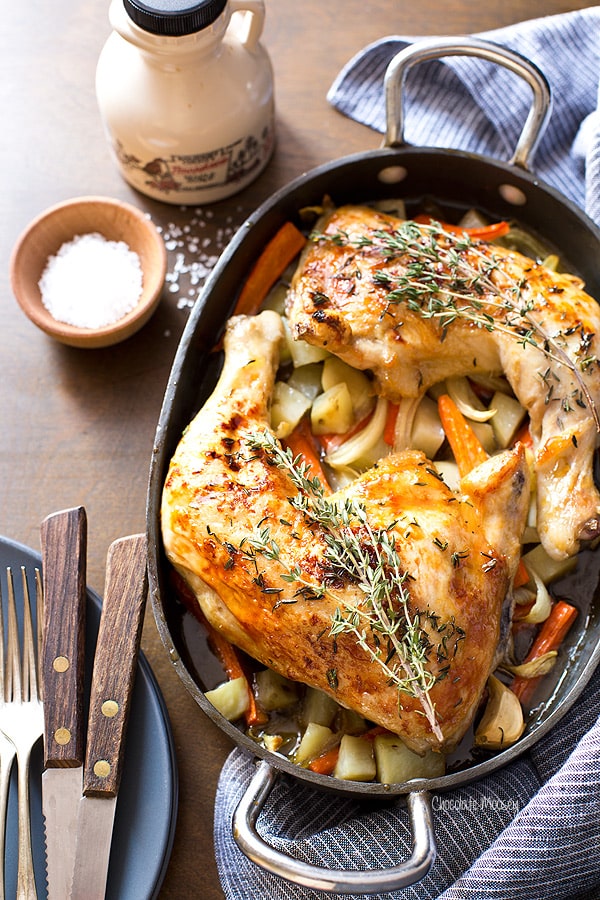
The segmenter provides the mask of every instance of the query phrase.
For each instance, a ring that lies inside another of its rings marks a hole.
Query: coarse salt
[[[141,295],[143,279],[139,256],[123,241],[109,241],[96,232],[77,236],[62,245],[55,256],[50,257],[39,281],[42,303],[56,320],[74,326],[91,329],[104,327],[113,324],[135,308]]]
[[[169,267],[166,277],[167,291],[177,299],[177,309],[190,310],[201,295],[205,282],[247,212],[238,204],[233,215],[227,216],[224,226],[214,230],[214,225],[210,221],[214,215],[212,210],[202,207],[191,210],[187,207],[181,207],[181,211],[190,214],[189,221],[183,225],[171,221],[157,227],[162,236],[169,255]],[[210,230],[210,236],[202,236],[201,231]]]

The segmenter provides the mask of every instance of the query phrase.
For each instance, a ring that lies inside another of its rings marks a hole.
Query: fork
[[[33,747],[43,734],[43,707],[38,682],[36,645],[39,640],[42,596],[40,575],[37,569],[35,575],[38,633],[34,638],[28,581],[25,567],[21,567],[23,598],[23,642],[22,655],[20,647],[12,569],[7,567],[7,585],[8,591],[6,661],[0,705],[0,729],[15,747],[18,771],[18,845],[17,900],[31,900],[37,896],[33,863],[30,826],[29,781],[30,755]]]
[[[0,730],[0,864],[5,860],[5,840],[7,807],[12,769],[16,753],[15,747],[9,739]],[[4,619],[1,590],[0,592],[0,703],[4,698],[4,679],[5,663],[4,640]],[[4,866],[0,865],[0,870],[2,874],[0,878],[0,900],[5,900]]]

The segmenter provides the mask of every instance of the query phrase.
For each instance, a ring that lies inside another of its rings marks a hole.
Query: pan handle
[[[520,54],[496,44],[473,37],[455,38],[439,38],[418,41],[398,53],[389,63],[384,80],[384,87],[386,106],[386,135],[384,145],[390,147],[401,147],[407,144],[404,135],[404,109],[403,94],[404,78],[409,68],[418,63],[450,56],[472,56],[481,58],[502,66],[522,77],[533,90],[532,104],[510,163],[528,170],[528,162],[533,156],[549,120],[552,104],[550,89],[547,79],[537,66]]]
[[[416,791],[407,795],[407,803],[413,837],[413,848],[411,858],[397,866],[381,870],[330,870],[301,861],[273,848],[263,840],[256,830],[256,821],[275,783],[277,771],[265,761],[261,761],[233,816],[233,836],[238,846],[249,859],[269,872],[284,878],[293,883],[317,890],[347,894],[388,892],[414,884],[425,876],[434,862],[436,851],[429,794],[424,791]]]

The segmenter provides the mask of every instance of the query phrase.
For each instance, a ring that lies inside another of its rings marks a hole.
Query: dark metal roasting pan
[[[550,116],[551,100],[546,78],[529,60],[495,45],[472,38],[424,40],[401,52],[391,63],[386,74],[387,133],[383,148],[339,159],[304,174],[276,193],[247,219],[222,255],[189,318],[174,361],[157,429],[150,473],[147,518],[150,550],[149,571],[152,604],[158,630],[177,673],[202,710],[238,745],[259,759],[256,773],[234,817],[234,834],[240,848],[259,865],[292,881],[316,889],[346,893],[373,893],[393,890],[421,880],[432,865],[435,855],[430,793],[452,789],[480,779],[510,763],[545,736],[576,701],[600,659],[598,636],[600,601],[597,588],[599,565],[594,551],[588,549],[566,588],[581,612],[564,649],[564,660],[546,699],[533,710],[522,738],[507,750],[472,760],[471,764],[438,778],[388,785],[342,781],[310,772],[263,748],[222,717],[204,697],[204,691],[215,685],[214,662],[169,586],[169,567],[162,548],[159,517],[162,487],[170,459],[184,429],[211,392],[220,369],[220,354],[211,352],[248,273],[264,245],[287,219],[299,223],[299,209],[320,204],[327,194],[335,204],[368,202],[387,197],[404,198],[409,212],[425,197],[433,197],[442,210],[464,210],[474,207],[496,219],[515,219],[556,248],[585,283],[588,293],[600,299],[600,231],[579,208],[537,178],[528,167]],[[477,56],[507,68],[524,78],[532,88],[532,105],[512,159],[505,163],[458,150],[416,148],[405,143],[403,131],[403,78],[413,64],[450,55]],[[372,801],[407,802],[414,838],[412,858],[388,870],[331,872],[284,856],[264,842],[254,827],[261,808],[280,771],[320,788]]]

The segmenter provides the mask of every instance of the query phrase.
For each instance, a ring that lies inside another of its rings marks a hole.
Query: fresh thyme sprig
[[[535,347],[549,359],[563,365],[570,370],[578,384],[600,433],[600,416],[583,374],[597,360],[587,354],[590,336],[581,329],[580,350],[586,354],[578,363],[570,357],[565,347],[567,334],[550,335],[535,317],[533,300],[525,298],[526,278],[516,279],[502,267],[500,258],[493,253],[483,252],[467,233],[457,234],[446,231],[436,222],[424,225],[408,220],[392,231],[374,230],[371,235],[361,234],[352,237],[343,231],[330,235],[315,231],[311,236],[314,241],[325,241],[338,245],[370,250],[380,255],[387,261],[402,260],[402,271],[376,271],[373,282],[388,289],[387,303],[405,303],[407,308],[425,318],[436,319],[440,322],[442,341],[449,326],[458,319],[466,320],[488,331],[498,331],[512,338],[521,345]],[[498,272],[507,286],[503,288],[491,277]]]
[[[339,502],[328,499],[318,478],[309,478],[309,469],[289,449],[285,450],[270,432],[266,430],[247,437],[252,452],[264,452],[271,463],[287,472],[299,493],[287,500],[312,523],[319,525],[325,540],[325,572],[319,584],[305,578],[298,567],[287,568],[284,580],[300,585],[298,594],[315,598],[329,595],[338,603],[329,635],[352,634],[357,643],[382,670],[387,679],[402,692],[418,699],[434,733],[439,740],[443,738],[430,693],[432,686],[448,672],[443,665],[436,676],[428,667],[430,653],[435,650],[428,633],[421,624],[422,613],[410,609],[410,596],[407,586],[410,576],[403,571],[392,531],[394,522],[386,529],[372,529],[363,505],[349,499]],[[263,521],[245,544],[246,552],[256,553],[285,565],[268,527]],[[341,582],[349,582],[357,586],[365,599],[359,604],[352,604],[335,589]],[[426,618],[441,635],[448,623],[440,624],[437,617],[431,614]],[[441,648],[446,639],[445,635],[437,649],[437,663],[447,658]],[[458,643],[465,633],[452,624]]]

